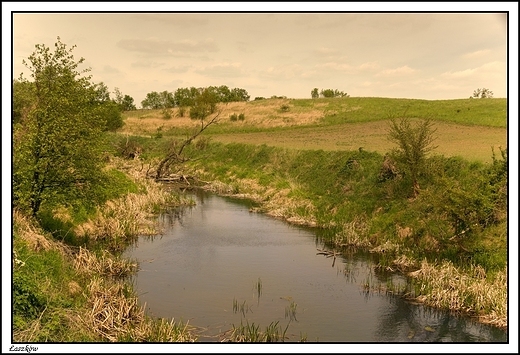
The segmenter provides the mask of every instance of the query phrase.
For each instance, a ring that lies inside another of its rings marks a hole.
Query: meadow
[[[333,151],[345,151],[361,149],[384,154],[394,147],[387,138],[389,119],[401,117],[418,118],[431,118],[435,121],[437,153],[446,156],[459,156],[465,159],[490,162],[492,155],[491,147],[507,147],[507,99],[485,99],[437,100],[433,101],[423,100],[376,98],[349,98],[326,99],[269,99],[256,101],[221,104],[218,108],[220,112],[219,123],[209,128],[205,133],[213,141],[225,143],[237,143],[260,144],[300,150],[305,149]],[[162,110],[138,110],[124,113],[125,125],[122,129],[121,134],[152,137],[183,136],[199,123],[187,117],[179,117],[178,109],[172,109],[172,118],[164,119]],[[234,114],[244,114],[244,120],[231,121],[230,117]]]

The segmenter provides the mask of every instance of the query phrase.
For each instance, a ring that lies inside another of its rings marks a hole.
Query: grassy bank
[[[115,160],[114,168],[127,174],[126,185],[139,192],[121,193],[114,185],[106,193],[113,198],[89,212],[72,206],[56,208],[43,214],[44,222],[25,216],[18,211],[13,211],[13,338],[15,342],[191,342],[196,340],[188,325],[173,320],[155,319],[146,315],[131,287],[124,281],[124,277],[136,271],[137,263],[120,257],[120,251],[139,235],[158,233],[157,228],[151,218],[155,212],[166,207],[189,203],[166,191],[152,181],[143,179],[138,166]],[[51,232],[43,229],[42,225],[56,227]]]

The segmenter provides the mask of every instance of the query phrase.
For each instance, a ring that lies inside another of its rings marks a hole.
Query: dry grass
[[[93,279],[88,288],[89,292],[88,307],[91,311],[79,317],[82,324],[96,334],[104,341],[116,342],[120,341],[149,342],[192,342],[196,340],[189,331],[188,325],[176,324],[174,320],[168,321],[163,319],[155,321],[145,316],[144,307],[139,307],[137,298],[127,296],[128,291],[123,283],[112,282],[108,285],[99,279]]]
[[[75,232],[77,236],[87,237],[94,240],[106,240],[112,242],[112,247],[117,247],[119,242],[133,238],[139,235],[154,235],[160,232],[157,223],[153,220],[154,212],[161,206],[176,205],[181,202],[176,196],[167,191],[159,184],[153,181],[146,179],[141,179],[140,184],[145,187],[146,192],[142,194],[130,193],[121,198],[107,202],[99,208],[94,218],[76,227]]]
[[[71,251],[65,245],[45,236],[45,232],[39,227],[37,227],[35,222],[28,217],[24,215],[19,211],[15,209],[13,212],[13,226],[21,240],[22,240],[27,244],[29,248],[35,251],[40,251],[57,250],[63,255],[70,255]]]
[[[234,176],[230,176],[234,184],[233,186],[217,181],[213,181],[204,186],[204,189],[222,195],[251,200],[260,204],[261,208],[256,208],[251,211],[255,212],[260,211],[272,217],[284,220],[292,224],[298,225],[315,227],[317,224],[314,214],[315,208],[311,201],[303,199],[298,199],[288,196],[293,188],[279,189],[264,186],[252,179],[241,179]],[[303,215],[297,211],[305,211]]]
[[[105,250],[103,250],[102,255],[99,257],[85,248],[80,247],[79,251],[76,255],[73,262],[75,269],[83,273],[90,274],[96,273],[101,275],[105,275],[119,277],[123,277],[129,275],[137,270],[137,263],[117,257]]]
[[[271,99],[263,101],[260,105],[258,102],[233,102],[225,104],[219,104],[217,110],[221,111],[219,118],[220,122],[234,126],[279,127],[307,125],[318,122],[323,116],[323,109],[328,103],[316,103],[315,107],[302,109],[291,105],[289,99]],[[187,112],[184,117],[180,117],[178,108],[172,108],[173,116],[170,120],[164,118],[161,110],[138,110],[125,113],[124,120],[125,124],[121,131],[124,134],[141,135],[150,136],[156,133],[160,126],[163,132],[173,128],[185,128],[194,127],[201,124],[196,120],[192,120]],[[245,114],[245,121],[231,121],[229,117],[233,114]],[[286,104],[290,109],[286,112],[281,112],[280,107]]]
[[[347,247],[366,248],[373,247],[368,237],[369,225],[366,218],[359,216],[352,221],[344,224],[340,232],[335,235],[333,241],[336,246],[343,247]]]
[[[451,263],[446,261],[439,265],[434,265],[423,261],[419,270],[409,273],[410,276],[421,282],[422,286],[414,295],[415,299],[430,306],[464,312],[478,317],[481,322],[492,324],[501,328],[507,328],[507,270],[500,272],[490,280],[486,277],[485,271],[479,266],[471,268],[469,272],[462,272]]]

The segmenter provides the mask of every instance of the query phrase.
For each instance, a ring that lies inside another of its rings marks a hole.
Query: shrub
[[[186,113],[186,107],[182,106],[178,108],[178,111],[177,116],[180,117],[184,117]]]
[[[230,120],[233,121],[237,121],[238,119],[237,113],[236,115],[235,113],[230,115]]]
[[[245,115],[242,113],[238,115],[238,119],[241,121],[243,121],[245,119]]]
[[[173,116],[173,110],[169,108],[163,108],[161,112],[163,118],[166,119],[171,119]]]
[[[120,155],[121,156],[126,159],[136,159],[142,152],[142,147],[136,140],[132,138],[127,137],[122,139],[121,140],[118,145],[118,151]]]
[[[15,271],[13,274],[13,282],[12,286],[13,294],[13,315],[30,318],[35,318],[42,310],[45,303],[41,295],[35,282],[28,275],[23,273],[20,271]]]

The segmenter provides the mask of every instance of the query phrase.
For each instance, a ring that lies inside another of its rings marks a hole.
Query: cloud
[[[488,49],[484,49],[486,50],[480,50],[469,53],[464,54],[463,57],[468,59],[472,59],[482,57],[488,54],[491,51]]]
[[[414,69],[413,69],[406,65],[401,67],[396,68],[383,70],[376,74],[377,77],[390,77],[406,75],[412,74],[418,71]]]
[[[156,68],[161,66],[165,64],[163,63],[152,61],[146,60],[142,60],[140,61],[139,61],[131,63],[131,66],[137,68],[141,67],[144,68]]]
[[[369,71],[378,70],[380,67],[379,63],[377,61],[373,61],[371,62],[367,62],[362,64],[358,66],[358,69],[364,71]]]
[[[219,63],[215,64],[195,70],[196,73],[207,76],[214,77],[239,77],[244,76],[244,72],[241,68],[241,63],[230,63],[224,62],[226,63]]]
[[[117,46],[121,48],[129,51],[155,55],[174,55],[201,52],[214,52],[218,51],[218,47],[213,39],[209,39],[197,41],[187,39],[179,41],[162,40],[154,38],[149,39],[123,39],[117,42]]]
[[[153,23],[156,22],[160,22],[168,25],[185,28],[186,27],[197,27],[206,25],[209,21],[209,17],[205,15],[187,14],[173,14],[134,14],[132,17],[136,20],[148,21]]]
[[[505,63],[498,61],[486,63],[479,67],[475,68],[470,68],[463,70],[452,72],[445,72],[441,74],[442,77],[447,78],[461,78],[470,77],[475,75],[486,74],[488,75],[494,73],[498,75],[505,75],[506,71],[506,67]]]
[[[186,65],[182,65],[184,66],[180,66],[170,67],[162,70],[170,73],[184,73],[188,72],[191,67],[192,66]]]
[[[307,78],[311,71],[305,71],[303,67],[297,64],[290,64],[288,65],[272,66],[260,72],[259,75],[264,78],[275,80],[287,80],[301,77],[307,74]]]
[[[120,73],[122,72],[118,69],[109,65],[105,65],[102,70],[105,73],[112,74],[116,73]]]

